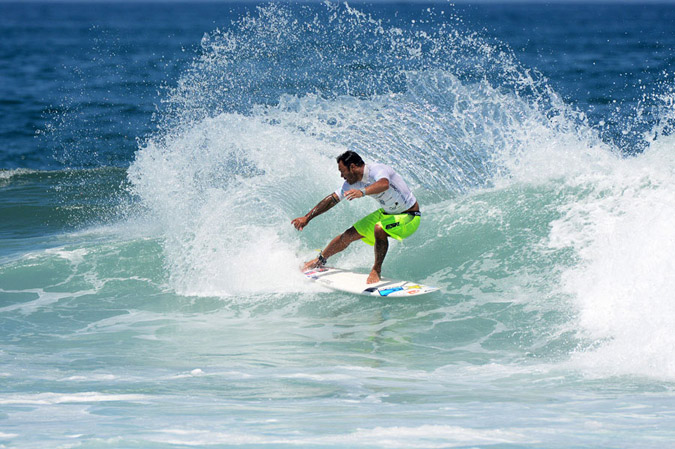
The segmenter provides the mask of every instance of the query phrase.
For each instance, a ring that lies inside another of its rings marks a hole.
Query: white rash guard
[[[388,179],[389,183],[389,188],[385,191],[375,195],[367,195],[377,200],[380,203],[386,214],[400,214],[411,208],[417,201],[415,197],[401,176],[396,173],[392,168],[385,164],[365,164],[362,180],[352,184],[344,183],[335,193],[342,201],[347,191],[353,189],[361,189],[371,185],[382,178]]]

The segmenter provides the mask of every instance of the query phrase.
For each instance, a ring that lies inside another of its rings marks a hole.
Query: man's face
[[[355,165],[353,163],[348,167],[345,166],[342,161],[338,161],[338,168],[340,172],[342,178],[346,180],[350,184],[355,184],[358,180],[358,174],[354,172]]]

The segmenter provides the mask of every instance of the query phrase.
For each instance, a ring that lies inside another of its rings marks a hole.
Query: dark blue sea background
[[[0,168],[56,169],[70,167],[128,166],[140,140],[157,129],[156,114],[161,111],[166,89],[172,87],[199,51],[203,35],[218,28],[227,29],[232,21],[261,4],[253,2],[167,3],[163,2],[79,3],[0,3],[1,51],[0,132]],[[359,9],[389,23],[409,23],[430,7],[461,19],[460,27],[480,33],[487,41],[509,49],[524,66],[546,78],[551,87],[570,105],[589,116],[590,125],[601,131],[604,139],[617,145],[624,154],[633,154],[643,149],[642,135],[656,123],[654,96],[672,90],[675,61],[675,8],[672,4],[588,3],[449,4],[412,2],[356,3]],[[303,94],[299,90],[278,85],[266,102],[275,103],[281,93]]]

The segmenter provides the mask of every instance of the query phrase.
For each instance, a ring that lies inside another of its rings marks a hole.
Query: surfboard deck
[[[367,280],[368,274],[358,273],[353,271],[332,267],[323,267],[309,270],[304,272],[305,276],[309,279],[331,289],[362,295],[381,297],[404,297],[424,295],[438,290],[438,288],[408,281],[402,281],[383,278],[380,282],[372,284],[367,284]]]

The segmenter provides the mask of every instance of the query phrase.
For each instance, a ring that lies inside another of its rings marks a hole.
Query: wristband
[[[364,198],[366,195],[366,188],[363,188],[359,190],[362,192]]]

